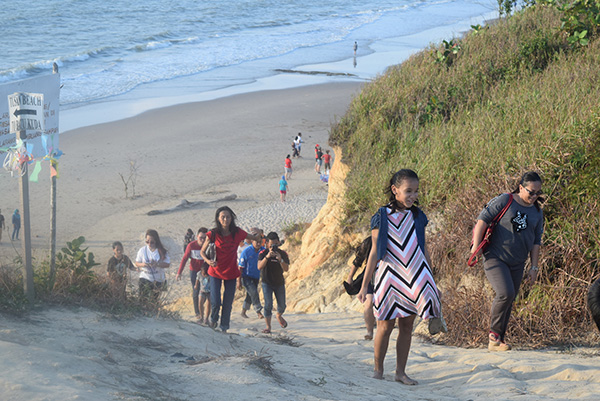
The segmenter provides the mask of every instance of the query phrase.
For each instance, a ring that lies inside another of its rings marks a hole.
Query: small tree
[[[118,173],[123,183],[126,198],[129,198],[129,191],[131,188],[132,198],[135,198],[135,189],[138,176],[138,170],[139,166],[135,160],[129,160],[129,172],[126,179],[122,173]]]

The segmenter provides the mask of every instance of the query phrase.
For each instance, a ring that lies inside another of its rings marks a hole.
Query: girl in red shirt
[[[247,238],[256,241],[262,241],[262,234],[252,235],[235,225],[236,214],[228,207],[224,206],[217,209],[215,216],[215,227],[207,233],[208,241],[204,242],[201,252],[201,256],[209,264],[208,273],[210,277],[211,311],[211,316],[209,324],[212,328],[216,328],[221,311],[220,330],[225,332],[229,329],[231,312],[236,288],[236,279],[241,275],[237,263],[237,249],[240,242]],[[207,256],[206,252],[210,243],[214,243],[217,258],[212,259]],[[222,300],[221,298],[221,285],[225,286]]]

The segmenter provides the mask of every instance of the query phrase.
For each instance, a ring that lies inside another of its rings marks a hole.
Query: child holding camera
[[[283,273],[288,271],[289,265],[289,257],[285,251],[279,249],[280,241],[277,233],[271,231],[266,238],[267,240],[266,249],[261,252],[258,257],[258,268],[261,274],[264,302],[264,314],[266,326],[262,333],[271,334],[271,321],[273,305],[273,294],[277,301],[277,320],[282,328],[287,327],[287,322],[282,316],[286,308],[285,291],[285,282]]]

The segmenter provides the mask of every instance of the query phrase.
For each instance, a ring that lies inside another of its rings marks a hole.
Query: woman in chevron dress
[[[425,227],[428,222],[426,215],[415,204],[417,200],[419,181],[417,174],[410,169],[402,169],[394,174],[388,188],[390,203],[378,211],[371,220],[373,246],[370,253],[364,277],[372,277],[375,271],[374,313],[377,320],[377,328],[374,346],[374,378],[383,379],[383,366],[391,334],[397,321],[399,330],[396,348],[397,355],[395,380],[408,385],[414,385],[418,382],[410,378],[405,371],[408,356],[410,349],[414,319],[418,315],[425,320],[441,317],[441,306],[438,291],[431,272],[429,256],[425,244]],[[366,297],[368,280],[364,280],[358,298],[362,303]]]

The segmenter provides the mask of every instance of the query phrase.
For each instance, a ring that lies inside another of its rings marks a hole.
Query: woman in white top
[[[164,269],[170,267],[170,259],[167,251],[162,244],[156,230],[149,229],[146,231],[145,240],[146,246],[142,247],[137,254],[135,265],[140,268],[139,291],[141,297],[152,295],[157,301],[162,288],[166,283],[166,277]]]

